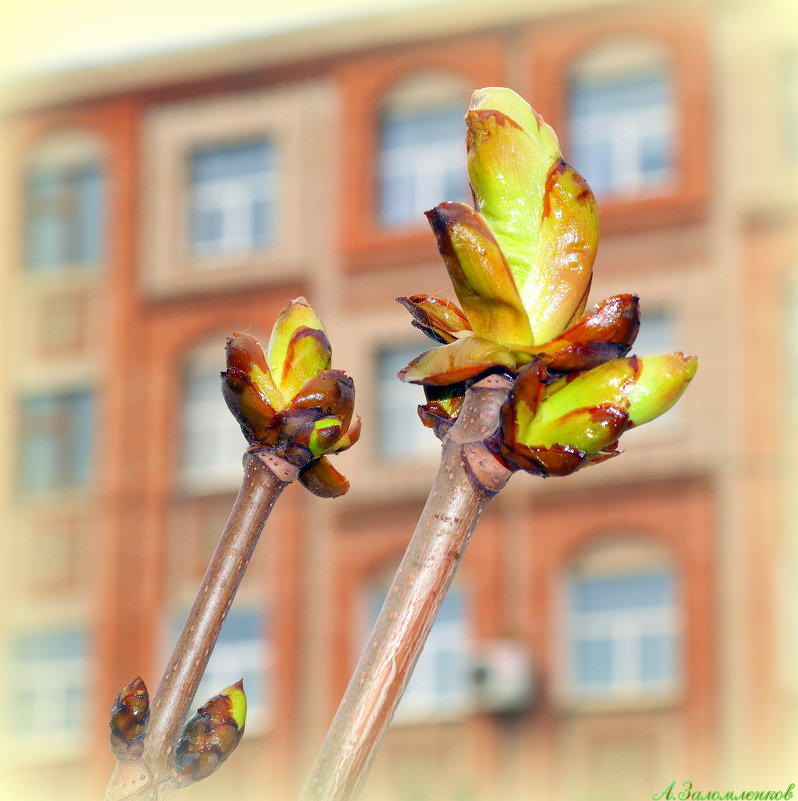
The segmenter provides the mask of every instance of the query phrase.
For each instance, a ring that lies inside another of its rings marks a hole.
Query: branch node
[[[467,471],[470,477],[478,486],[482,490],[492,496],[499,492],[506,484],[512,472],[502,465],[490,451],[481,443],[469,443],[462,446],[462,458]]]
[[[299,472],[299,468],[278,456],[274,452],[267,448],[248,450],[244,462],[246,469],[247,456],[251,456],[255,458],[267,469],[271,472],[278,481],[285,485],[287,485],[298,479]]]

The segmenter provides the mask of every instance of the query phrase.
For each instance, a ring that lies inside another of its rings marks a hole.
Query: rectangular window
[[[42,492],[86,487],[91,479],[94,443],[93,426],[94,407],[92,394],[86,390],[66,393],[36,396],[23,399],[20,406],[20,469],[19,476],[20,488],[25,492]]]
[[[440,444],[432,430],[423,426],[418,416],[417,407],[425,402],[424,392],[420,386],[403,382],[397,376],[398,371],[432,345],[422,341],[419,345],[406,345],[379,350],[376,359],[376,388],[378,430],[377,435],[379,455],[390,460],[416,459],[439,454]]]
[[[95,162],[67,167],[36,167],[29,170],[26,179],[26,266],[31,270],[45,272],[67,267],[94,267],[100,262],[102,247],[104,188],[99,166]]]
[[[71,627],[20,634],[9,640],[8,674],[5,682],[7,701],[4,723],[7,739],[12,742],[37,747],[39,753],[46,755],[50,747],[72,747],[87,735],[88,713],[90,709],[88,689],[90,683],[86,635],[80,627]]]
[[[672,177],[675,128],[670,83],[665,69],[658,68],[615,76],[580,74],[572,81],[570,101],[570,147],[566,157],[583,176],[597,195],[639,194],[664,184]]]
[[[250,733],[266,725],[269,706],[268,689],[272,668],[271,661],[271,651],[267,646],[265,616],[259,608],[231,609],[224,624],[192,704],[191,715],[203,703],[229,686],[243,678],[247,702],[247,729]],[[172,621],[171,644],[177,642],[185,617],[183,613],[174,617]]]
[[[571,576],[568,585],[568,676],[571,692],[582,698],[630,698],[666,692],[674,688],[677,678],[676,617],[674,580],[671,571],[660,570],[636,573],[590,576]]]
[[[275,231],[276,184],[274,147],[266,141],[256,141],[201,148],[190,154],[190,226],[191,248],[196,255],[205,256],[224,254],[246,253],[262,248],[274,239]]]
[[[443,201],[464,201],[466,193],[466,174],[463,153],[463,110],[458,106],[432,109],[386,112],[381,121],[379,171],[379,205],[381,222],[391,225],[423,223],[423,212]]]
[[[186,485],[198,489],[230,486],[239,481],[242,473],[242,458],[247,444],[237,423],[227,407],[222,395],[220,383],[220,373],[218,365],[207,366],[201,363],[190,366],[184,375],[181,444],[181,472]]]

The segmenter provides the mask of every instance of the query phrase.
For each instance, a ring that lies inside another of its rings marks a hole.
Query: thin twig
[[[179,785],[175,776],[174,749],[193,699],[224,622],[269,514],[281,492],[297,475],[297,469],[266,451],[245,454],[242,484],[221,537],[152,702],[142,758],[132,762],[119,762],[106,791],[105,801],[157,801]]]
[[[481,441],[497,427],[500,404],[506,399],[510,382],[495,374],[469,388],[461,415],[444,440],[441,465],[415,531],[369,639],[302,792],[301,801],[354,801],[369,770],[370,765],[409,679],[478,520],[492,497],[504,486],[510,474],[486,449]]]

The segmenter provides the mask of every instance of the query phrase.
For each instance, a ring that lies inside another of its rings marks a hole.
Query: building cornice
[[[303,61],[333,58],[342,54],[411,42],[417,44],[435,39],[509,27],[522,20],[529,22],[552,16],[552,4],[543,0],[493,0],[488,4],[480,0],[442,0],[433,6],[397,12],[382,12],[320,24],[311,23],[301,28],[197,47],[189,47],[144,57],[128,59],[15,80],[0,86],[0,109],[5,116],[46,108],[96,100],[106,96],[149,89],[273,67]],[[655,0],[560,0],[556,8],[557,16],[623,5],[641,7],[653,5]]]

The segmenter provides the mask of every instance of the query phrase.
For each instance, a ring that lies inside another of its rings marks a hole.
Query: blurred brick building
[[[394,297],[451,291],[422,212],[441,200],[467,198],[462,118],[471,88],[500,84],[522,92],[558,131],[566,158],[584,173],[601,200],[603,233],[591,299],[629,290],[641,294],[644,318],[637,353],[682,349],[700,354],[702,368],[682,404],[659,422],[626,436],[624,457],[558,482],[515,476],[480,525],[364,793],[388,801],[491,799],[642,799],[687,780],[704,789],[781,788],[794,768],[798,559],[795,532],[796,470],[790,457],[798,426],[798,232],[798,39],[795,26],[748,4],[609,2],[522,3],[497,0],[374,16],[18,83],[3,106],[0,169],[3,324],[0,487],[3,504],[3,772],[27,799],[97,797],[111,768],[106,737],[108,707],[119,688],[138,673],[153,688],[236,493],[243,440],[221,401],[218,382],[226,333],[244,328],[265,336],[288,298],[307,294],[328,326],[336,365],[355,377],[363,441],[337,463],[353,483],[345,499],[324,502],[293,486],[273,513],[200,692],[206,697],[243,675],[252,705],[246,740],[230,764],[187,797],[289,798],[318,747],[412,529],[436,467],[437,441],[414,417],[421,392],[396,381],[395,372],[425,345]]]

